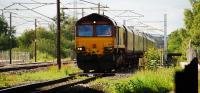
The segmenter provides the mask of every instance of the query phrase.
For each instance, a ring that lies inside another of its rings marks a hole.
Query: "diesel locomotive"
[[[85,72],[89,72],[90,70],[103,71],[109,71],[113,69],[117,69],[121,67],[122,66],[137,66],[139,61],[139,58],[143,56],[144,52],[150,47],[154,47],[155,41],[143,33],[140,33],[136,31],[131,27],[127,27],[118,25],[116,22],[107,16],[94,13],[91,14],[84,17],[83,17],[76,22],[75,38],[77,59],[77,64],[80,69],[81,69]]]

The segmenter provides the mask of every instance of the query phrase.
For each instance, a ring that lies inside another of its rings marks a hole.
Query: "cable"
[[[19,5],[23,7],[32,11],[40,15],[52,20],[55,21],[54,19],[40,13],[36,11],[25,6],[19,3]]]

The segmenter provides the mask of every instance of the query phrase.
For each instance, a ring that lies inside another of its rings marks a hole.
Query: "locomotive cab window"
[[[91,25],[79,25],[78,28],[78,36],[90,36],[88,37],[93,36],[93,26]]]
[[[96,25],[96,36],[112,36],[112,29],[111,31],[112,27],[109,25]]]

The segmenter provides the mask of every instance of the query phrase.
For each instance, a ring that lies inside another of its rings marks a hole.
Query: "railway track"
[[[34,69],[38,68],[51,66],[56,65],[57,65],[57,63],[49,62],[41,62],[39,63],[35,63],[21,64],[13,65],[2,67],[0,67],[0,72],[7,72],[12,71],[25,70]],[[74,63],[76,62],[63,62],[63,64],[67,64]]]
[[[113,76],[116,74],[114,73],[75,73],[77,74],[73,74],[64,78],[59,79],[55,80],[48,81],[42,82],[26,85],[18,86],[4,89],[0,90],[0,93],[50,93],[48,92],[52,93],[56,93],[69,92],[67,89],[71,87],[75,86],[79,84],[85,84],[97,79],[98,78],[100,78],[109,76]],[[79,76],[85,76],[86,78],[79,80],[77,80],[78,75]]]

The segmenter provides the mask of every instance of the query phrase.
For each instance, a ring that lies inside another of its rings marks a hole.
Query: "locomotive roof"
[[[127,31],[131,32],[130,31],[135,34],[138,35],[142,36],[141,35],[138,31],[137,32],[134,28],[134,26],[127,26],[126,25]]]
[[[155,42],[155,40],[152,35],[148,34],[147,35],[147,36],[149,39],[150,40],[153,42]]]
[[[105,21],[110,22],[114,25],[117,25],[117,23],[112,19],[105,15],[101,15],[96,13],[93,13],[88,15],[84,17],[83,17],[77,21],[77,25],[78,24],[84,21],[89,21],[87,20],[92,21],[103,21],[101,20]]]
[[[143,32],[135,31],[138,29],[134,29],[134,26],[128,26],[126,27],[129,32],[131,32],[129,30],[133,31],[134,33],[135,34],[143,37],[148,39],[149,40],[153,41],[151,42],[155,42],[155,41],[150,34],[148,34]]]

